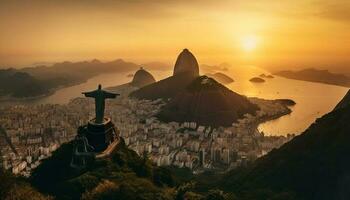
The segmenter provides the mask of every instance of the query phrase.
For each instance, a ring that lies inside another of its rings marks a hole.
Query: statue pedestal
[[[96,152],[101,152],[105,150],[117,137],[117,134],[115,128],[114,130],[114,125],[111,121],[110,118],[104,118],[104,122],[102,123],[95,123],[94,119],[90,120],[87,125],[84,129],[84,134],[88,141],[89,145],[93,147],[95,153]]]
[[[79,127],[78,131],[78,135],[76,137],[74,141],[74,148],[71,163],[71,167],[78,169],[84,169],[92,159],[96,159],[103,158],[110,155],[114,150],[119,143],[119,133],[109,118],[105,118],[103,123],[95,123],[94,119],[90,120],[87,125]]]

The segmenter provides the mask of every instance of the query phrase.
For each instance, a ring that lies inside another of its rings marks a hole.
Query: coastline
[[[267,100],[254,97],[255,98],[249,98],[252,102],[258,105],[261,110],[254,116],[254,123],[253,121],[254,128],[258,130],[258,128],[261,124],[278,119],[284,116],[289,115],[292,113],[292,109],[290,107],[295,105],[297,104],[293,101],[295,100],[287,99],[283,99]],[[265,137],[265,132],[264,135]]]

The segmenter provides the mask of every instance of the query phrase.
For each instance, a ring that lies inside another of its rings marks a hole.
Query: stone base
[[[79,127],[78,131],[78,135],[76,137],[74,141],[73,153],[71,162],[70,166],[76,169],[83,169],[87,166],[89,161],[93,159],[103,158],[110,155],[118,144],[119,142],[119,133],[109,118],[105,118],[104,122],[100,124],[96,123],[94,119],[90,120],[87,125]]]
[[[109,118],[105,118],[104,122],[100,124],[95,123],[94,119],[90,120],[87,125],[87,126],[84,127],[84,134],[88,141],[88,144],[93,147],[95,153],[96,152],[101,152],[105,150],[118,136],[115,129],[114,130],[114,125]]]

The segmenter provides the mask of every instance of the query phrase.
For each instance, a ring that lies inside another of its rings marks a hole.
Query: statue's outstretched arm
[[[115,98],[121,94],[112,93],[104,91],[103,91],[105,99],[106,98]]]
[[[83,92],[82,94],[86,95],[84,96],[87,97],[95,97],[97,92],[96,91],[92,91],[90,92]]]

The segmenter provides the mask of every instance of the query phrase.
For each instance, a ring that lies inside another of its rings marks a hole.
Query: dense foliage
[[[42,195],[33,188],[22,178],[18,178],[13,176],[13,175],[6,171],[4,171],[0,169],[0,200],[25,200],[29,199],[36,200],[47,200],[51,199],[50,197]]]
[[[163,169],[158,169],[152,166],[146,156],[140,157],[133,151],[127,148],[122,141],[113,153],[109,158],[89,161],[88,168],[80,171],[74,169],[69,166],[72,152],[72,144],[70,143],[64,145],[55,152],[50,158],[46,160],[34,171],[31,179],[33,184],[41,191],[61,199],[77,199],[82,196],[86,199],[100,199],[106,196],[121,199],[152,199],[156,198],[163,199],[170,199],[171,190],[169,186],[175,185],[173,179],[167,170]]]

